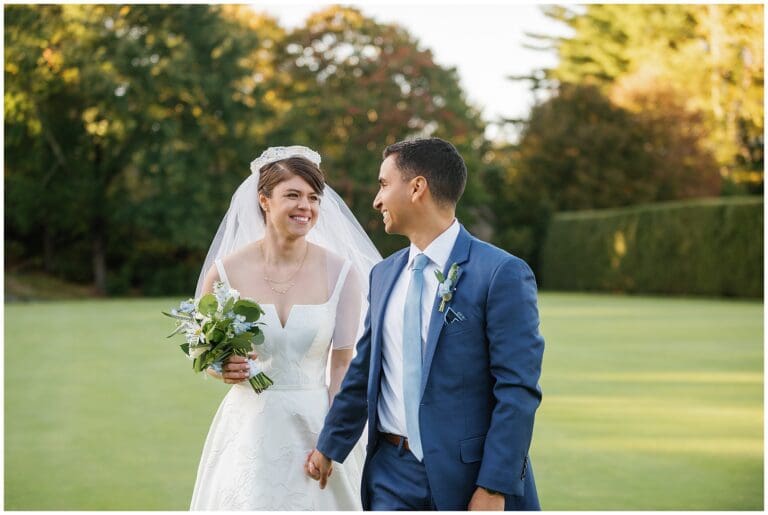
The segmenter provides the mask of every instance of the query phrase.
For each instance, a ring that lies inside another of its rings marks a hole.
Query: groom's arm
[[[477,481],[478,486],[510,495],[522,496],[527,464],[526,460],[532,437],[535,412],[541,402],[541,392],[538,386],[544,346],[544,341],[539,332],[539,318],[537,306],[537,290],[534,275],[526,263],[516,257],[509,257],[495,272],[491,280],[486,305],[486,334],[489,344],[490,369],[495,381],[493,392],[496,402],[484,446],[483,459]]]
[[[346,457],[360,438],[367,419],[367,387],[370,364],[371,331],[370,322],[370,293],[369,296],[369,307],[365,318],[364,331],[356,346],[357,354],[352,361],[342,382],[339,392],[334,398],[325,420],[324,426],[318,440],[317,449],[327,457],[339,463],[343,462]]]

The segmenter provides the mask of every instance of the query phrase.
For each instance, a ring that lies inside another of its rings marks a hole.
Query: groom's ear
[[[412,200],[416,201],[415,200],[423,198],[426,193],[428,189],[428,184],[426,180],[423,176],[417,176],[410,181],[410,186],[411,190]]]

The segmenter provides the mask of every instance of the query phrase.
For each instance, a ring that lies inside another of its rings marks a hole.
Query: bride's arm
[[[354,356],[354,348],[357,337],[361,308],[361,303],[363,299],[360,280],[353,268],[348,274],[342,287],[336,310],[336,317],[333,338],[333,348],[330,359],[331,363],[329,391],[329,406],[338,392],[345,375]]]
[[[331,356],[331,366],[330,383],[328,392],[329,396],[329,404],[331,404],[335,396],[338,392],[342,381],[354,356],[354,352],[353,348],[345,348],[343,349],[333,350]]]

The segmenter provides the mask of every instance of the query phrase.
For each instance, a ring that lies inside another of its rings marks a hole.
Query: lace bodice
[[[336,330],[338,306],[350,268],[350,263],[345,261],[329,300],[322,304],[294,304],[291,308],[284,327],[281,323],[274,304],[260,304],[265,312],[261,320],[264,324],[262,328],[265,337],[263,345],[253,346],[263,371],[275,382],[269,389],[297,389],[317,387],[324,387],[326,383],[326,370],[329,351]],[[221,279],[230,285],[221,261],[217,259],[216,264]]]

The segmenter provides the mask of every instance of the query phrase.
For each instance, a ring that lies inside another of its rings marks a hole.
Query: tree
[[[595,84],[612,99],[615,85],[628,78],[634,81],[646,77],[684,94],[686,111],[700,113],[704,130],[700,136],[706,148],[715,156],[722,176],[733,182],[744,184],[752,191],[762,191],[763,175],[763,5],[589,5],[582,9],[555,7],[544,8],[547,15],[568,25],[575,32],[572,37],[554,38],[538,35],[538,39],[547,40],[560,56],[559,64],[547,72],[548,78],[562,82]],[[661,111],[668,106],[647,104],[644,108]]]
[[[276,103],[282,104],[279,128],[270,135],[271,144],[284,144],[289,141],[317,147],[324,159],[323,166],[331,185],[345,200],[384,254],[401,247],[403,240],[385,236],[380,216],[370,206],[378,188],[377,179],[383,147],[396,141],[416,136],[439,136],[451,141],[463,155],[470,171],[470,181],[458,214],[466,222],[475,219],[473,209],[482,201],[481,181],[484,125],[477,110],[468,105],[454,69],[446,69],[436,64],[430,51],[420,49],[417,41],[400,26],[376,23],[355,9],[333,6],[309,16],[305,25],[292,32],[278,45]]]
[[[190,250],[199,253],[213,232],[212,221],[219,216],[252,150],[253,123],[271,117],[270,107],[254,102],[261,88],[249,67],[262,39],[260,32],[234,20],[232,12],[217,6],[18,5],[6,7],[5,81],[7,223],[13,236],[27,240],[42,232],[47,263],[71,278],[83,280],[86,272],[81,263],[86,244],[91,255],[93,281],[100,292],[107,290],[108,262],[136,265],[136,254],[173,264],[186,276],[182,262]],[[135,273],[151,274],[153,268],[127,267],[123,274],[124,283],[136,280]],[[264,20],[267,33],[279,33],[273,21]]]
[[[493,192],[498,209],[495,215],[500,240],[505,247],[513,249],[536,265],[540,246],[551,214],[557,211],[609,208],[649,202],[718,195],[720,179],[713,157],[699,145],[696,114],[686,111],[671,91],[659,89],[652,98],[647,91],[634,91],[628,84],[624,91],[626,103],[632,110],[615,104],[595,86],[574,85],[563,83],[552,98],[534,107],[521,135],[520,143],[510,149],[499,149],[495,152],[506,159],[506,172],[498,169],[488,174],[502,180],[504,187]],[[666,108],[662,111],[643,109],[648,103]]]

